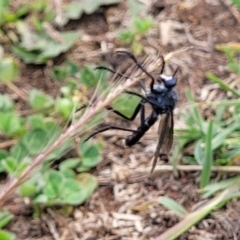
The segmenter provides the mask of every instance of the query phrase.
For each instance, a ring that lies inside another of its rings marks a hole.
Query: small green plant
[[[120,41],[124,44],[130,44],[131,48],[131,50],[135,53],[133,54],[140,55],[142,52],[142,46],[140,41],[143,36],[150,30],[153,24],[153,22],[152,18],[148,17],[143,18],[135,17],[132,21],[132,26],[131,28],[119,31],[118,34]]]
[[[232,2],[235,6],[236,5],[237,8],[240,9],[240,0],[232,0]]]
[[[184,129],[180,129],[176,130],[178,136],[177,137],[179,144],[174,151],[173,163],[176,167],[178,154],[183,150],[184,146],[191,144],[195,146],[194,149],[193,156],[183,157],[183,162],[190,164],[198,164],[203,166],[200,183],[201,188],[205,186],[210,182],[211,165],[232,165],[236,159],[240,156],[240,122],[238,121],[240,113],[240,103],[237,99],[224,100],[214,103],[214,102],[208,105],[212,108],[215,106],[215,113],[214,120],[210,121],[203,118],[201,113],[190,92],[188,90],[187,95],[191,114],[182,115],[187,127]],[[231,43],[226,45],[218,45],[217,48],[225,53],[229,60],[228,69],[239,75],[240,73],[240,67],[235,58],[235,54],[240,51],[239,45]],[[208,79],[218,84],[224,90],[231,93],[238,98],[240,97],[240,92],[226,84],[222,80],[210,73],[205,74]]]
[[[4,230],[1,230],[13,219],[13,215],[7,211],[3,211],[1,212],[0,213],[0,239],[5,240],[11,240],[15,239],[15,235],[11,233]]]

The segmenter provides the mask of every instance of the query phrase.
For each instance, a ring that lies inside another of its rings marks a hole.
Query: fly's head
[[[170,90],[175,87],[177,83],[177,79],[176,74],[178,70],[178,68],[177,68],[172,76],[169,76],[162,74],[163,70],[164,70],[165,62],[164,62],[163,63],[163,68],[161,69],[161,73],[159,77],[159,79],[157,79],[158,82],[162,84],[163,84],[163,85],[166,89]],[[163,61],[165,60],[163,58]]]
[[[171,89],[175,87],[177,83],[177,77],[173,75],[174,76],[168,76],[161,74],[158,80],[158,82],[163,83],[163,84],[165,88],[170,90]]]

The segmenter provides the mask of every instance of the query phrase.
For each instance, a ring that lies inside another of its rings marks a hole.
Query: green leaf
[[[19,190],[20,194],[24,197],[28,197],[32,196],[36,193],[37,189],[34,183],[32,183],[28,181],[28,182],[23,183],[19,188]]]
[[[13,216],[10,212],[6,211],[2,211],[1,213],[0,211],[0,229],[1,229],[7,225],[13,218]]]
[[[6,57],[2,59],[0,59],[0,80],[2,80],[4,82],[11,82],[18,76],[19,72],[19,68],[17,62],[11,58]]]
[[[0,111],[4,112],[13,110],[14,106],[14,103],[11,97],[7,95],[0,95]]]
[[[175,213],[181,217],[185,217],[187,214],[188,213],[184,207],[176,202],[176,201],[170,198],[166,197],[160,197],[159,202],[159,204],[161,204],[167,208],[174,211]]]
[[[12,147],[10,151],[12,157],[13,157],[17,160],[18,164],[23,158],[27,157],[29,153],[28,148],[27,148],[22,140],[19,140],[17,144]]]
[[[76,41],[80,38],[81,34],[80,32],[76,31],[69,31],[65,32],[61,32],[59,33],[63,41],[59,43],[60,42],[56,42],[51,39],[49,39],[48,43],[45,47],[43,52],[41,53],[39,57],[39,62],[42,59],[51,59],[66,51],[70,49]]]
[[[40,153],[46,146],[49,142],[49,134],[45,131],[41,129],[34,129],[32,130],[27,132],[23,138],[23,140],[22,140],[24,144],[28,150],[29,154],[35,155],[36,154]]]
[[[47,160],[55,160],[60,159],[65,153],[66,155],[67,150],[68,152],[72,146],[73,142],[73,140],[71,139],[69,139],[65,141],[63,145],[56,150],[50,154],[49,155],[47,158]]]
[[[78,158],[69,158],[71,159],[64,160],[64,161],[60,163],[59,168],[61,171],[67,169],[72,169],[76,168],[80,163],[82,161]]]
[[[226,189],[228,187],[234,183],[238,178],[239,177],[235,177],[228,179],[220,181],[220,182],[213,183],[208,185],[199,191],[201,191],[201,193],[204,193],[204,198],[208,198],[219,191],[222,190]]]
[[[147,4],[144,4],[143,2],[136,0],[128,0],[127,2],[129,10],[130,10],[132,16],[140,15],[140,13],[144,12],[144,14],[147,10]]]
[[[81,74],[81,79],[80,77],[81,82],[85,84],[88,87],[92,87],[96,86],[99,80],[96,76],[94,72],[93,73],[93,69],[88,66],[86,66],[82,69]]]
[[[82,191],[84,191],[85,195],[85,197],[84,201],[88,199],[92,194],[97,187],[98,185],[98,183],[95,177],[88,173],[80,173],[82,174],[78,174],[77,177],[78,182],[81,187]]]
[[[29,127],[33,129],[37,129],[44,128],[45,127],[44,118],[42,114],[33,114],[29,116],[28,119],[28,124],[31,126]]]
[[[69,204],[74,205],[80,204],[86,200],[87,199],[87,195],[86,194],[82,189],[78,182],[74,179],[65,179],[62,189],[62,190],[59,197],[65,204]]]
[[[215,83],[219,84],[219,85],[223,90],[228,91],[232,93],[238,97],[240,97],[240,92],[233,88],[231,88],[228,84],[224,83],[221,79],[210,73],[206,73],[206,76],[207,78]]]
[[[34,111],[45,109],[43,108],[49,108],[53,103],[53,98],[51,96],[47,95],[40,91],[39,90],[33,89],[29,94],[29,102]]]
[[[118,32],[118,36],[121,42],[127,44],[131,43],[134,39],[135,35],[135,33],[129,30],[122,30]]]
[[[204,121],[199,110],[195,104],[195,102],[191,92],[189,91],[191,90],[187,90],[186,94],[188,102],[191,104],[192,104],[191,113],[191,118],[193,118],[199,126],[201,128],[202,128],[202,124]]]
[[[22,22],[18,22],[17,27],[20,34],[22,38],[22,42],[18,45],[12,46],[12,51],[17,55],[22,58],[25,63],[30,63],[41,64],[45,63],[49,60],[70,49],[73,45],[80,37],[80,32],[75,31],[59,32],[59,38],[61,38],[61,41],[56,41],[51,38],[43,32],[33,32],[26,23]]]
[[[87,142],[85,142],[81,144],[79,149],[79,153],[81,156],[82,165],[85,167],[93,167],[97,165],[101,160],[101,156],[99,151],[99,147],[96,145],[92,145]]]
[[[78,1],[74,1],[65,5],[64,7],[63,16],[63,23],[61,24],[65,24],[71,19],[79,19],[83,13],[90,14],[91,14],[97,10],[101,5],[107,5],[116,4],[121,2],[121,0],[82,0],[80,5]]]
[[[14,234],[3,230],[0,230],[0,239],[3,240],[12,240],[16,239]]]
[[[2,164],[2,160],[6,158],[8,156],[8,152],[6,150],[0,149],[0,173],[3,172],[5,171],[3,170],[5,170],[3,165]]]
[[[61,172],[64,177],[65,178],[69,178],[74,179],[75,177],[75,172],[71,169],[68,168],[64,169],[60,169]]]
[[[74,109],[74,105],[73,101],[69,100],[71,99],[65,98],[61,98],[57,100],[56,103],[55,107],[58,112],[66,119],[68,119],[72,114]]]
[[[153,22],[152,18],[148,17],[144,18],[135,18],[133,22],[134,28],[135,28],[137,33],[142,34],[146,33],[153,25]]]
[[[238,122],[234,122],[234,123],[226,127],[220,131],[213,137],[212,142],[212,149],[214,150],[221,146],[224,142],[228,135],[229,136],[232,132],[233,134],[235,130],[240,127],[240,123]]]
[[[46,175],[45,180],[46,178],[46,184],[44,188],[43,193],[49,198],[55,198],[59,196],[63,190],[63,185],[64,179],[62,175],[59,172],[52,170],[46,173]]]
[[[203,140],[201,139],[197,141],[194,151],[194,156],[196,160],[199,165],[202,165],[204,160],[204,156],[203,145],[202,147],[203,143]]]
[[[20,135],[24,132],[23,121],[22,119],[13,112],[0,112],[0,131],[2,131],[8,136]]]
[[[43,194],[39,194],[36,198],[34,198],[33,202],[35,203],[42,204],[46,204],[48,201],[49,200],[47,196]]]
[[[112,106],[115,109],[120,112],[124,115],[128,117],[130,117],[133,113],[133,109],[135,109],[139,103],[140,102],[140,98],[136,96],[130,95],[126,93],[122,94],[121,94],[117,99],[113,101]]]
[[[205,155],[203,165],[203,169],[201,173],[200,184],[200,186],[201,188],[206,186],[209,182],[210,180],[211,170],[213,159],[212,141],[213,130],[213,126],[214,122],[212,121],[209,122],[208,131],[206,136],[205,145]]]
[[[8,156],[10,157],[7,157],[0,162],[2,162],[2,166],[6,172],[9,172],[7,173],[12,174],[16,172],[18,165],[17,160],[15,158]]]

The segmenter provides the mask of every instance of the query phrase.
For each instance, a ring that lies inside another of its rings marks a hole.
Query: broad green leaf
[[[11,82],[18,76],[19,72],[19,68],[17,62],[11,58],[7,57],[6,57],[0,60],[0,80],[4,82]]]
[[[27,50],[22,47],[18,45],[13,45],[11,49],[12,52],[19,57],[26,63],[38,63],[37,61],[39,54],[40,56],[40,51],[36,52]],[[45,63],[47,60],[44,61],[42,60],[43,61],[39,63]]]
[[[33,114],[29,116],[28,119],[28,123],[32,129],[39,129],[44,128],[45,124],[44,122],[44,118],[42,114]]]
[[[74,205],[83,203],[87,198],[88,197],[85,191],[84,192],[78,182],[74,179],[65,179],[62,189],[62,190],[59,197],[65,204],[69,204]]]
[[[13,110],[14,106],[14,102],[13,102],[12,98],[9,97],[11,96],[5,95],[0,95],[0,111],[4,112]]]
[[[3,172],[4,171],[4,167],[2,165],[2,160],[6,158],[8,156],[8,152],[6,150],[2,149],[0,149],[0,172]]]
[[[13,112],[0,112],[0,131],[2,131],[8,136],[21,135],[24,131],[23,120],[17,115]]]
[[[94,12],[102,5],[109,5],[116,4],[121,2],[121,0],[90,0],[92,1],[86,0],[82,0],[82,6],[84,6],[84,11],[86,14],[90,14]]]
[[[49,142],[49,134],[45,131],[41,129],[34,129],[32,130],[27,132],[24,136],[22,141],[28,150],[29,154],[34,155],[39,153],[46,147]]]
[[[45,178],[46,184],[44,188],[43,193],[49,198],[55,198],[59,196],[62,193],[64,184],[64,180],[63,176],[59,172],[52,170],[47,173]]]
[[[46,204],[48,201],[49,200],[47,196],[43,194],[39,194],[36,198],[34,198],[33,202],[35,203],[42,204]]]
[[[136,96],[130,95],[126,93],[122,94],[121,94],[117,99],[113,101],[112,106],[115,109],[120,112],[124,115],[128,117],[130,117],[133,113],[133,109],[135,109],[139,103],[140,102],[140,98]]]
[[[12,240],[16,239],[14,234],[3,230],[0,230],[0,239],[3,240]]]
[[[71,169],[67,168],[69,169],[65,168],[67,169],[60,169],[61,173],[64,177],[65,178],[69,178],[74,179],[75,177],[75,172]]]
[[[88,66],[86,66],[81,70],[81,74],[80,81],[83,83],[88,87],[92,87],[96,86],[99,80],[96,76],[94,71],[93,70],[93,69]]]
[[[32,32],[29,28],[25,23],[21,22],[22,23],[18,23],[18,29],[22,37],[22,42],[12,47],[12,51],[17,55],[22,58],[25,63],[30,63],[41,64],[45,63],[49,60],[70,49],[75,42],[79,39],[81,34],[77,31],[58,32],[62,41],[56,41],[51,38],[44,33],[41,32],[39,33]]]
[[[27,157],[29,153],[28,149],[22,140],[19,140],[17,144],[12,147],[10,151],[12,157],[13,157],[17,160],[18,164],[23,158]]]
[[[174,200],[170,198],[166,197],[160,197],[159,202],[159,204],[161,204],[167,208],[174,211],[175,213],[181,217],[185,217],[187,214],[188,213],[185,208]]]
[[[55,107],[58,112],[66,119],[68,119],[72,114],[74,109],[74,105],[73,101],[69,100],[71,99],[65,98],[61,98],[57,100],[56,103]]]
[[[4,160],[3,158],[1,162],[2,164],[2,168],[3,166],[4,170],[10,174],[12,174],[16,172],[18,165],[17,160],[15,158],[11,157],[6,157]]]
[[[80,32],[76,31],[69,31],[67,32],[61,32],[59,33],[63,41],[59,43],[60,42],[54,42],[54,41],[50,39],[48,42],[47,46],[45,47],[43,52],[40,54],[39,59],[39,60],[44,59],[50,59],[55,57],[64,52],[65,52],[71,48],[76,41],[80,38],[81,34]]]
[[[80,173],[82,174],[78,174],[77,177],[78,183],[80,184],[82,191],[84,191],[86,195],[86,199],[84,200],[87,200],[92,194],[97,187],[98,185],[98,183],[95,177],[92,175],[88,173]]]
[[[87,142],[85,142],[81,144],[79,149],[79,153],[81,157],[82,165],[87,168],[96,166],[101,160],[101,156],[99,150],[99,148],[95,145],[91,144]]]
[[[53,103],[53,98],[51,96],[47,95],[44,93],[38,90],[34,89],[35,90],[30,91],[29,96],[29,102],[34,111],[41,110],[43,110],[45,108],[49,108]]]
[[[60,163],[59,168],[61,171],[67,169],[72,169],[76,168],[80,163],[82,161],[78,158],[69,158],[71,159],[67,159]]]
[[[1,213],[0,211],[0,229],[1,229],[7,225],[13,218],[13,216],[10,212],[6,211],[2,211]]]
[[[34,195],[36,193],[37,189],[34,183],[28,181],[28,182],[23,183],[19,188],[19,190],[20,194],[24,197],[28,197]]]
[[[3,11],[5,7],[6,9],[9,4],[10,4],[10,0],[1,0],[0,3],[0,9],[3,9]]]
[[[65,5],[63,9],[63,18],[64,18],[62,23],[63,25],[67,23],[70,19],[79,19],[83,13],[90,14],[91,14],[96,11],[99,7],[103,5],[107,5],[116,4],[121,2],[121,0],[82,0],[80,5],[79,2],[80,1],[72,1],[72,2]]]

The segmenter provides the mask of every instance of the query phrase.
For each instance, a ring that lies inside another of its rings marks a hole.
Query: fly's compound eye
[[[175,87],[177,83],[177,77],[173,76],[167,76],[162,74],[161,76],[160,74],[160,78],[162,82],[163,82],[165,87],[169,89]]]

